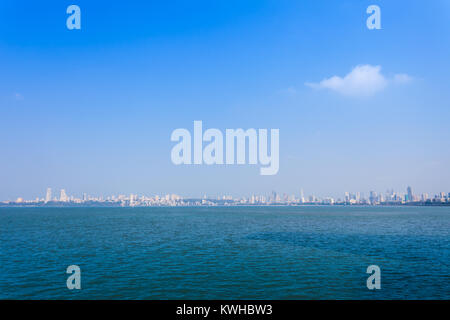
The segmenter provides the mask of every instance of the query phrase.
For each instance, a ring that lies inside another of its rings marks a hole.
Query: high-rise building
[[[407,189],[407,201],[409,201],[409,202],[413,201],[413,197],[412,190],[410,186],[408,186]]]
[[[51,188],[47,188],[45,201],[46,203],[50,201],[51,201],[52,192]]]
[[[130,194],[129,199],[130,206],[134,206],[135,202],[135,199],[138,197],[134,196],[136,195]]]
[[[276,201],[277,197],[277,193],[274,191],[272,191],[271,200],[272,202],[276,202],[277,200]]]
[[[67,202],[68,200],[67,193],[66,195],[65,189],[61,189],[60,194],[60,201],[63,202]]]
[[[301,203],[305,203],[305,200],[303,188],[302,188],[300,192],[300,201]]]
[[[369,196],[369,200],[371,205],[372,205],[376,204],[377,200],[377,193],[374,191],[370,191]]]

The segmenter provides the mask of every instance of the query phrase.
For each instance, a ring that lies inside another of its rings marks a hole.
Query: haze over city
[[[124,194],[104,196],[94,196],[84,193],[79,197],[68,194],[65,189],[61,189],[59,193],[55,194],[51,188],[47,188],[44,198],[37,197],[31,200],[20,197],[12,201],[1,201],[0,205],[9,206],[110,206],[133,207],[156,206],[191,206],[244,205],[368,205],[372,206],[377,205],[450,205],[450,193],[441,192],[430,196],[427,192],[420,195],[414,193],[412,188],[408,186],[405,192],[398,192],[392,189],[379,193],[371,190],[367,196],[361,192],[345,192],[342,198],[324,197],[319,197],[313,194],[306,196],[302,188],[299,194],[280,194],[275,191],[263,195],[253,194],[248,197],[243,196],[235,197],[228,195],[209,196],[205,194],[201,197],[184,197],[176,194],[154,195],[133,194],[125,195]]]

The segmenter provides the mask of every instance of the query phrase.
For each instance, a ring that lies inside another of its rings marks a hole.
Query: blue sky
[[[175,193],[186,196],[265,193],[274,191],[298,194],[301,187],[308,194],[342,196],[343,192],[395,189],[402,191],[410,184],[416,192],[450,192],[450,84],[450,5],[448,1],[169,1],[131,1],[112,3],[105,1],[2,1],[0,8],[0,199],[43,197],[46,187],[63,188],[75,196],[87,192],[93,195]],[[280,128],[280,170],[276,176],[259,176],[259,166],[174,166],[170,160],[171,133],[176,127],[192,130],[193,120],[202,120],[205,128]],[[383,85],[361,96],[359,87],[343,91],[320,82],[338,76],[346,87],[346,77],[356,66],[379,68],[373,76],[382,77]],[[381,7],[382,30],[368,30],[366,8],[373,3]],[[71,3],[81,7],[81,30],[68,30],[66,9]],[[407,75],[407,81],[397,81],[398,75]]]

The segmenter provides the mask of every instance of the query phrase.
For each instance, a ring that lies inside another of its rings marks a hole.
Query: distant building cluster
[[[205,196],[199,199],[191,198],[182,198],[181,196],[174,194],[147,196],[134,194],[103,197],[93,197],[85,193],[79,198],[72,196],[68,196],[65,189],[61,189],[59,195],[53,195],[51,188],[47,188],[46,193],[44,198],[37,198],[33,200],[25,200],[20,197],[13,201],[5,201],[0,203],[0,205],[21,206],[107,206],[130,207],[165,206],[212,206],[223,205],[227,206],[236,205],[373,205],[450,205],[450,192],[446,194],[442,192],[431,197],[426,193],[419,195],[413,194],[412,187],[407,187],[406,193],[397,193],[393,190],[387,190],[384,194],[370,191],[367,197],[361,192],[353,193],[345,192],[343,198],[335,199],[331,197],[326,197],[322,198],[312,195],[305,197],[302,189],[298,195],[279,194],[274,191],[268,195],[253,195],[250,197],[241,197],[235,198],[226,195],[215,197],[209,197]]]
[[[20,197],[14,201],[7,201],[2,203],[5,204],[40,205],[55,205],[66,206],[75,205],[73,206],[82,205],[111,205],[127,207],[142,206],[173,206],[178,204],[183,199],[179,196],[174,194],[170,195],[160,196],[156,195],[152,197],[142,196],[131,194],[129,196],[123,195],[103,197],[95,197],[91,196],[84,192],[81,197],[68,196],[64,188],[59,191],[59,198],[57,195],[53,195],[51,188],[47,188],[45,198],[37,198],[33,200],[25,200]]]

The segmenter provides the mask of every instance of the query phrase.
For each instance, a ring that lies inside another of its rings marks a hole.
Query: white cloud
[[[346,96],[371,96],[387,87],[392,82],[402,84],[412,81],[411,77],[405,74],[398,74],[394,76],[392,80],[385,77],[381,72],[381,66],[362,65],[358,65],[349,73],[343,77],[335,76],[325,79],[318,83],[306,83],[307,86],[317,89],[328,89]]]

